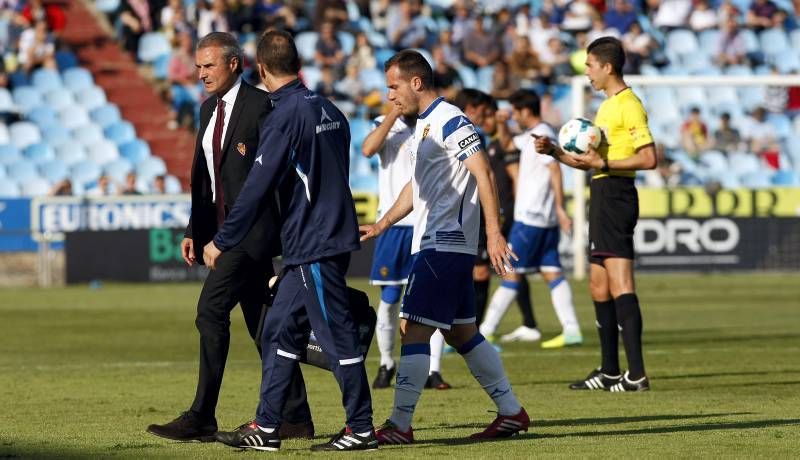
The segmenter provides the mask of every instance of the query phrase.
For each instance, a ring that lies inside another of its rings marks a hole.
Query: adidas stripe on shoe
[[[232,432],[216,432],[216,439],[217,441],[232,447],[265,451],[279,451],[281,442],[277,428],[271,432],[267,432],[254,421],[242,425]]]
[[[638,380],[634,381],[628,380],[629,372],[626,371],[622,378],[619,382],[610,387],[609,391],[614,392],[633,392],[648,391],[650,390],[649,379],[645,376]]]
[[[412,444],[414,441],[413,428],[409,427],[408,431],[401,431],[394,423],[387,419],[381,426],[377,428],[375,434],[378,440],[379,444]]]
[[[530,424],[530,419],[524,408],[521,408],[519,413],[513,416],[503,415],[498,415],[495,419],[484,431],[471,435],[470,438],[475,439],[493,439],[510,437],[517,434],[522,431],[527,432]]]
[[[358,434],[353,432],[349,427],[344,427],[338,434],[334,436],[326,443],[314,445],[311,448],[312,451],[347,451],[370,450],[378,449],[378,442],[374,430],[364,434]]]
[[[610,376],[601,372],[599,367],[596,369],[592,370],[586,378],[573,383],[569,385],[569,388],[575,390],[607,390],[620,381],[622,377],[620,376]]]

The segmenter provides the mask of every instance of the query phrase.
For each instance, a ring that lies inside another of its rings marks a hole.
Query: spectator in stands
[[[625,50],[626,58],[626,62],[623,71],[627,74],[638,74],[642,63],[650,59],[652,51],[659,46],[657,42],[647,33],[643,31],[638,21],[631,24],[629,31],[623,35],[621,41]]]
[[[692,30],[696,32],[699,32],[710,29],[715,29],[718,25],[718,13],[709,6],[709,2],[706,0],[696,0],[695,7],[689,17],[689,24]]]
[[[709,148],[709,135],[707,127],[701,117],[701,113],[699,107],[692,107],[688,118],[683,123],[680,128],[681,142],[683,149],[690,155],[695,157]]]
[[[91,188],[86,192],[86,196],[91,197],[98,197],[111,195],[111,185],[109,177],[106,175],[101,175],[98,179],[95,187]]]
[[[549,40],[547,53],[541,53],[539,57],[543,65],[550,69],[549,74],[552,79],[558,79],[564,77],[568,77],[573,75],[569,54],[561,39],[557,37],[554,37]]]
[[[565,31],[574,33],[580,31],[588,31],[591,27],[593,18],[598,14],[594,7],[587,0],[576,0],[569,3],[565,12],[563,20],[561,23],[561,29]]]
[[[530,34],[531,19],[532,20],[530,8],[530,3],[525,3],[520,5],[516,11],[515,18],[515,26],[518,34],[526,36]]]
[[[741,137],[738,130],[732,127],[730,114],[725,112],[720,115],[720,122],[719,126],[714,132],[713,144],[714,148],[723,152],[727,153],[739,151],[741,147]]]
[[[164,175],[159,175],[154,178],[152,186],[152,193],[162,195],[167,193],[166,188],[166,179]]]
[[[499,60],[494,66],[494,71],[492,77],[492,82],[491,95],[497,99],[506,99],[519,88],[519,85],[510,73],[508,65],[505,61]]]
[[[745,141],[748,143],[749,151],[759,154],[767,159],[779,150],[777,143],[777,135],[773,126],[767,122],[767,112],[765,108],[761,107],[756,107],[752,112],[745,125],[747,128],[744,133]]]
[[[620,35],[627,33],[632,24],[638,21],[635,9],[631,1],[629,0],[615,0],[611,2],[613,6],[607,10],[603,16],[604,21],[608,27],[616,29]]]
[[[746,18],[746,22],[747,26],[757,31],[759,31],[775,26],[774,16],[779,11],[777,6],[770,0],[753,0],[747,13]]]
[[[174,40],[180,31],[188,31],[192,29],[187,19],[186,12],[182,0],[169,0],[169,3],[160,11],[160,21],[163,31],[169,40]]]
[[[359,77],[360,70],[357,64],[347,64],[344,78],[343,78],[334,84],[335,91],[341,95],[346,99],[352,101],[356,104],[361,104],[364,93],[364,86]]]
[[[320,31],[324,22],[332,22],[336,30],[339,30],[340,26],[348,21],[348,15],[346,1],[344,0],[316,0],[316,4],[313,17],[314,30]]]
[[[359,70],[370,69],[375,69],[377,65],[377,61],[372,46],[369,42],[367,35],[363,32],[358,32],[355,37],[355,48],[353,53],[349,58],[347,62],[347,66],[356,66]]]
[[[72,184],[69,179],[65,179],[55,183],[48,195],[51,196],[72,196],[73,194]]]
[[[330,68],[334,73],[336,79],[342,73],[345,62],[345,55],[342,49],[342,45],[336,35],[334,22],[326,21],[321,26],[319,34],[319,38],[316,44],[315,55],[315,64],[321,66]]]
[[[611,36],[618,39],[621,37],[621,33],[615,28],[607,27],[606,23],[602,16],[596,15],[592,21],[592,26],[587,35],[587,41],[590,43],[599,38],[606,36]]]
[[[541,116],[543,121],[553,127],[557,131],[564,123],[565,119],[559,107],[554,103],[553,96],[550,92],[544,92],[541,97],[540,106],[541,104]]]
[[[661,0],[658,4],[655,14],[652,21],[655,27],[667,30],[686,27],[688,23],[688,18],[692,8],[692,0]]]
[[[459,46],[455,45],[452,39],[453,34],[448,28],[440,31],[438,38],[438,43],[434,45],[442,48],[443,55],[444,59],[451,67],[461,62],[461,55],[459,50]]]
[[[283,0],[257,0],[254,9],[254,13],[260,26],[253,29],[254,32],[267,29],[273,29],[294,30],[297,21],[297,17],[292,9]]]
[[[460,81],[458,72],[454,69],[446,58],[444,48],[440,45],[435,45],[431,51],[434,64],[433,80],[434,86],[447,100],[452,100],[455,96],[457,89],[457,85]]]
[[[320,79],[316,86],[314,91],[321,96],[330,99],[337,100],[346,99],[345,95],[339,92],[336,88],[337,77],[334,70],[329,66],[323,66],[321,69]]]
[[[139,38],[145,33],[156,29],[157,25],[154,19],[154,13],[151,9],[148,0],[122,0],[117,13],[121,26],[121,37],[124,49],[136,56],[138,48]]]
[[[47,23],[43,20],[39,20],[31,27],[24,30],[21,35],[19,41],[19,51],[17,57],[17,62],[24,71],[29,72],[34,69],[41,67],[56,69],[55,52],[55,45],[52,37],[48,34]]]
[[[233,22],[232,18],[226,9],[225,0],[212,0],[211,5],[205,4],[205,8],[199,10],[197,26],[197,36],[202,37],[212,32],[231,32]]]
[[[474,17],[472,24],[473,26],[469,33],[462,42],[462,51],[465,64],[474,68],[479,68],[492,65],[500,59],[502,50],[498,41],[498,37],[492,35],[484,29],[484,20],[482,16]]]
[[[665,155],[665,148],[663,144],[656,144],[657,165],[655,169],[640,171],[644,179],[644,185],[648,187],[655,187],[659,188],[666,187],[675,187],[680,184],[681,174],[681,167],[680,163],[674,161]]]
[[[200,100],[200,93],[196,84],[196,71],[195,67],[193,34],[188,30],[183,30],[176,36],[177,44],[173,49],[167,69],[167,78],[171,85],[172,107],[180,126],[189,127],[195,127],[195,108]]]
[[[543,72],[542,65],[537,54],[532,48],[529,38],[525,34],[517,37],[514,49],[508,60],[510,74],[521,86],[529,86],[535,84],[541,79]]]
[[[763,104],[769,113],[783,113],[786,111],[788,100],[788,91],[789,87],[777,85],[770,85],[766,87]],[[772,65],[770,69],[772,76],[779,76],[780,72],[776,66]]]
[[[387,13],[388,18],[387,31],[387,35],[390,45],[397,50],[409,48],[415,48],[424,47],[427,41],[427,29],[425,25],[425,19],[421,14],[421,4],[420,0],[403,0],[393,8],[396,12],[391,12]]]
[[[22,6],[20,16],[30,25],[42,20],[46,21],[47,29],[57,34],[61,32],[66,27],[66,16],[61,5],[57,2],[49,2],[45,6],[43,0],[31,0]]]
[[[137,187],[137,176],[135,172],[131,171],[126,176],[124,185],[121,188],[119,192],[123,195],[141,195],[141,193]]]
[[[548,15],[540,12],[539,17],[531,21],[529,29],[529,39],[533,49],[541,59],[541,56],[549,51],[548,44],[551,38],[558,37],[559,35],[559,30],[557,26],[551,23]]]
[[[465,0],[457,0],[453,7],[454,15],[451,28],[452,32],[451,42],[454,46],[459,47],[463,39],[470,33],[471,23],[470,12],[466,5]]]
[[[738,19],[734,16],[729,16],[721,29],[719,36],[715,55],[717,64],[723,67],[731,65],[737,65],[745,63],[746,57],[746,45],[739,28]]]

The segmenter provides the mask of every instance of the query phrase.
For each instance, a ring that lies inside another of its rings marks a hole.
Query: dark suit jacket
[[[220,169],[227,213],[233,206],[253,164],[258,149],[261,121],[272,111],[272,105],[267,93],[256,88],[243,81],[233,106],[229,123],[222,146],[222,157]],[[197,135],[191,178],[191,217],[184,236],[193,239],[196,261],[203,263],[203,248],[213,238],[217,231],[216,212],[207,164],[202,145],[203,136],[215,109],[217,98],[212,96],[202,104],[200,112],[200,128]],[[278,208],[276,200],[264,200],[258,210],[258,215],[253,226],[240,245],[252,257],[257,260],[268,260],[272,257],[280,254],[280,226]]]

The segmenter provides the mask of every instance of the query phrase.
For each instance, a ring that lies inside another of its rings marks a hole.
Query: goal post
[[[704,89],[778,86],[783,87],[800,86],[800,74],[792,75],[725,75],[657,76],[627,76],[623,79],[641,97],[641,90],[651,87],[672,87],[677,89],[699,87]],[[577,279],[585,279],[587,271],[587,242],[588,226],[586,211],[586,179],[584,174],[573,174],[573,236],[572,240],[573,262],[573,276]],[[584,76],[574,76],[571,80],[571,117],[584,117],[592,119],[587,112],[585,93],[590,81]],[[663,112],[657,108],[648,106],[648,101],[643,99],[651,128],[654,122],[661,122],[660,118]],[[680,134],[677,130],[666,134],[674,137],[672,144],[679,143]],[[681,100],[674,100],[674,107],[668,107],[674,112],[680,113]],[[664,142],[657,137],[665,133],[654,133],[655,142]],[[678,125],[683,120],[678,119]]]

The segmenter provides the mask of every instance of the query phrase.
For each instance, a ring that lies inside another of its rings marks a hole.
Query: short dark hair
[[[384,63],[384,71],[388,72],[390,68],[396,66],[404,77],[418,77],[422,80],[423,88],[433,88],[433,71],[431,66],[422,54],[413,50],[407,49],[397,53]]]
[[[593,55],[602,65],[607,63],[611,65],[614,73],[619,77],[623,77],[623,68],[625,64],[625,53],[621,41],[613,37],[606,36],[594,40],[587,48],[587,53]]]
[[[257,48],[256,56],[257,62],[261,64],[272,74],[279,76],[286,76],[297,75],[301,68],[301,63],[298,51],[292,36],[290,33],[282,30],[268,30],[260,37]]]
[[[488,94],[473,88],[464,88],[457,93],[453,102],[460,110],[464,111],[469,106],[473,107],[484,106],[491,106],[494,102],[494,98]]]
[[[243,51],[237,39],[232,34],[225,32],[211,32],[200,39],[197,44],[196,49],[198,50],[209,47],[221,47],[224,60],[229,63],[234,57],[237,58],[237,63],[236,73],[242,74],[243,70]]]
[[[509,95],[509,101],[512,106],[513,107],[518,110],[529,109],[534,116],[540,116],[541,112],[540,98],[534,90],[526,89],[520,89]]]

